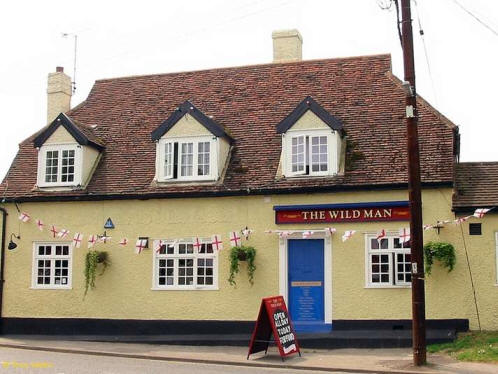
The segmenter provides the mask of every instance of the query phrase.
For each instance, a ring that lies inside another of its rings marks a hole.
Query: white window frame
[[[155,239],[153,242],[154,253],[153,258],[153,267],[152,290],[218,290],[218,275],[219,271],[218,260],[218,252],[213,248],[213,253],[201,254],[196,252],[195,248],[193,254],[180,254],[178,250],[178,244],[193,244],[193,238],[188,239],[177,240],[165,239],[161,239],[166,246],[174,245],[174,254],[159,254],[156,248],[160,239]],[[198,259],[213,259],[213,285],[197,285],[197,263]],[[191,285],[181,285],[177,284],[178,280],[178,259],[194,259],[194,275],[193,273],[194,283]],[[174,285],[159,285],[159,260],[163,260],[174,259]],[[201,243],[206,244],[211,244],[211,238],[200,238]]]
[[[68,289],[72,289],[72,267],[73,247],[71,242],[34,242],[33,245],[32,272],[32,276],[31,289],[50,289],[55,290]],[[37,283],[38,274],[38,260],[47,260],[51,261],[51,283],[47,285],[41,285]],[[54,283],[55,271],[55,260],[68,260],[68,280],[67,284],[62,284],[58,285]],[[47,246],[48,244],[54,247],[51,255],[38,255],[38,246]],[[55,255],[55,246],[69,246],[69,255]]]
[[[284,151],[283,164],[284,175],[288,177],[303,177],[326,176],[338,174],[338,156],[337,147],[339,143],[337,137],[339,136],[337,132],[331,129],[313,129],[309,130],[290,130],[286,133],[282,135],[283,151]],[[326,136],[327,140],[327,171],[312,171],[312,137]],[[292,171],[292,138],[304,137],[305,156],[304,165],[304,170],[300,171]],[[307,154],[306,151],[307,138],[308,139],[309,145]],[[306,166],[309,165],[308,173],[306,173]]]
[[[365,233],[365,288],[411,288],[411,282],[403,282],[397,281],[397,254],[411,254],[411,248],[394,248],[394,239],[399,238],[399,233],[386,233],[385,239],[388,239],[388,249],[370,249],[370,240],[377,237],[377,233]],[[372,275],[371,268],[372,270],[371,255],[376,255],[374,254],[383,255],[387,254],[389,257],[388,267],[389,281],[384,283],[372,282]]]
[[[47,144],[40,147],[38,154],[38,173],[37,171],[38,178],[37,185],[40,187],[59,187],[76,186],[81,185],[82,173],[83,154],[81,145],[74,143],[64,143],[59,144]],[[62,153],[66,150],[74,150],[74,180],[70,182],[61,182],[62,174]],[[46,172],[46,157],[48,151],[58,151],[58,157],[57,182],[45,182]]]
[[[208,135],[209,136],[198,136],[170,137],[162,138],[157,142],[156,149],[156,180],[160,182],[191,181],[209,181],[218,179],[219,142],[217,137]],[[181,147],[182,143],[193,143],[193,172],[191,176],[181,176]],[[198,144],[205,142],[210,142],[209,167],[209,174],[205,175],[198,175]],[[166,146],[167,142],[171,144],[171,173],[167,174],[165,168]],[[174,173],[174,143],[178,143],[178,154],[177,177],[173,179]]]

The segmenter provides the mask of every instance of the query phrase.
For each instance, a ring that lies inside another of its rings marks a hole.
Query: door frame
[[[324,232],[315,232],[309,239],[324,239],[324,324],[332,324],[332,243],[331,236],[326,236]],[[308,240],[302,238],[302,233],[310,230],[288,230],[293,232],[288,237],[279,239],[279,292],[284,298],[287,304],[289,300],[288,295],[288,291],[289,287],[288,282],[288,240],[293,239]]]

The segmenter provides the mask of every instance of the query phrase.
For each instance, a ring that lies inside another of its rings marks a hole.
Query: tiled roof
[[[23,142],[8,174],[9,187],[6,196],[19,198],[60,195],[147,195],[159,194],[163,196],[193,193],[197,194],[262,192],[324,189],[363,188],[407,183],[406,158],[405,95],[399,80],[392,75],[390,55],[369,56],[226,68],[189,72],[97,80],[86,101],[68,113],[71,118],[93,130],[94,135],[106,143],[103,156],[87,188],[81,191],[50,193],[33,190],[36,180],[37,155],[30,138]],[[216,183],[156,186],[152,181],[155,173],[155,144],[151,139],[151,133],[187,99],[227,131],[234,140],[230,161],[224,179]],[[276,127],[306,96],[310,96],[342,123],[347,136],[348,150],[344,174],[331,177],[311,178],[276,178],[281,149],[281,139]],[[419,99],[419,128],[421,155],[421,174],[423,183],[453,183],[454,126],[424,101]]]
[[[457,164],[455,170],[455,192],[453,198],[453,208],[457,210],[459,209],[481,207],[493,207],[498,206],[498,162],[466,162]]]

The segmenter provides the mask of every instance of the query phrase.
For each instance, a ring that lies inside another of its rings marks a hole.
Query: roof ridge
[[[382,54],[363,55],[332,58],[326,58],[295,61],[274,63],[274,62],[249,65],[244,65],[221,67],[210,68],[195,70],[179,71],[164,73],[141,74],[108,78],[97,79],[94,83],[140,78],[159,76],[163,76],[181,74],[197,73],[202,72],[225,70],[235,70],[239,69],[260,67],[269,66],[279,66],[284,65],[286,66],[321,62],[328,61],[358,60],[365,59],[383,58],[391,61],[391,53],[380,53]]]

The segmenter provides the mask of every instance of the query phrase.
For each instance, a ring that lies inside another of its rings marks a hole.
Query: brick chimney
[[[290,30],[280,30],[272,32],[273,46],[273,63],[288,62],[302,61],[302,37],[297,29],[292,29]]]
[[[56,67],[56,72],[48,74],[47,97],[47,123],[49,123],[55,119],[61,112],[65,112],[69,110],[72,93],[72,89],[71,78],[64,73],[64,67]]]

